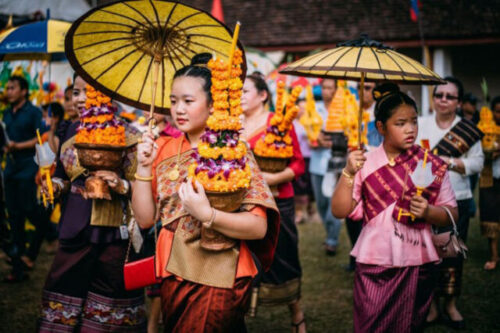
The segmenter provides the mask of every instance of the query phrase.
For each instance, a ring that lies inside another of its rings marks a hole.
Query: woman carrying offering
[[[302,175],[305,170],[305,164],[300,150],[300,146],[293,127],[291,127],[289,134],[292,140],[293,154],[287,167],[282,171],[274,173],[262,172],[264,178],[269,186],[278,186],[278,194],[275,198],[281,217],[278,243],[273,263],[269,271],[263,274],[259,289],[259,303],[271,305],[288,304],[291,314],[293,331],[306,332],[305,326],[304,315],[299,302],[301,294],[301,280],[302,272],[298,252],[298,233],[295,221],[294,192],[291,181]],[[269,97],[269,91],[266,83],[261,75],[254,73],[246,78],[243,88],[242,106],[245,117],[243,134],[253,151],[258,141],[266,135],[266,131],[270,125],[270,120],[273,114],[266,109],[265,105]]]
[[[424,143],[448,165],[450,180],[457,201],[458,211],[457,230],[462,241],[467,242],[470,214],[470,208],[473,204],[473,195],[470,184],[470,176],[480,173],[483,168],[484,160],[484,155],[481,145],[483,134],[472,121],[460,117],[456,114],[461,106],[463,95],[463,85],[458,79],[451,77],[445,77],[446,84],[435,86],[433,93],[433,102],[435,111],[432,115],[419,118],[419,126],[426,130],[420,132],[417,137],[417,143]],[[428,323],[436,322],[440,317],[440,313],[448,326],[457,329],[465,329],[465,321],[457,306],[457,301],[462,289],[463,255],[451,258],[444,258],[439,266],[438,289],[427,318]],[[440,312],[438,296],[444,296],[443,312]],[[450,227],[438,229],[439,232],[451,231]]]
[[[387,83],[376,88],[373,93],[376,100],[375,115],[377,128],[384,138],[383,144],[366,154],[362,150],[351,151],[332,198],[332,213],[339,218],[349,217],[364,220],[364,226],[351,254],[356,258],[356,266],[354,286],[354,332],[421,332],[429,308],[434,287],[432,276],[433,263],[440,260],[431,239],[431,225],[444,226],[451,223],[446,208],[457,219],[456,203],[449,179],[446,163],[415,145],[418,129],[416,104],[394,84]],[[417,168],[430,168],[432,184],[418,189],[411,178]]]
[[[498,252],[498,246],[500,234],[500,96],[496,96],[491,103],[491,110],[492,115],[491,119],[484,121],[483,129],[486,135],[487,142],[483,146],[485,153],[485,160],[483,172],[481,173],[479,195],[481,230],[483,237],[488,238],[490,259],[484,264],[484,269],[488,271],[495,270],[500,260]],[[491,111],[485,108],[484,107],[481,111],[482,115]]]
[[[251,282],[257,271],[250,250],[256,253],[264,268],[268,268],[272,260],[279,227],[277,211],[273,198],[253,158],[248,154],[245,160],[251,171],[251,180],[239,210],[231,214],[214,208],[210,204],[203,186],[197,181],[187,177],[189,167],[196,162],[193,152],[205,142],[203,136],[209,116],[213,111],[211,88],[213,78],[206,64],[211,54],[201,54],[194,57],[191,64],[175,72],[171,93],[171,113],[176,127],[185,134],[177,138],[169,136],[161,137],[155,142],[149,133],[144,134],[141,142],[138,146],[138,165],[135,182],[133,186],[132,204],[136,219],[142,228],[151,227],[158,215],[163,226],[159,234],[156,251],[156,276],[162,279],[161,298],[165,332],[245,332],[244,316],[250,295]],[[216,231],[236,241],[236,245],[226,250],[210,251],[202,247],[201,235],[202,229]]]
[[[97,171],[94,176],[105,181],[111,190],[111,200],[90,199],[85,188],[85,182],[88,176],[87,170],[80,166],[76,154],[75,142],[77,133],[84,125],[77,121],[69,126],[62,140],[55,173],[52,178],[54,197],[62,199],[61,218],[59,224],[59,247],[47,277],[42,296],[42,312],[38,327],[39,332],[146,332],[146,319],[143,290],[126,291],[124,286],[123,269],[128,242],[122,230],[127,217],[130,189],[129,179],[133,178],[135,153],[133,149],[126,150],[123,166],[117,172],[109,171]],[[87,103],[90,87],[79,75],[74,79],[73,97],[74,107],[82,113],[89,112],[90,107]],[[129,145],[138,140],[138,134],[133,128],[125,127],[125,134]],[[48,196],[48,186],[44,183],[44,191]]]

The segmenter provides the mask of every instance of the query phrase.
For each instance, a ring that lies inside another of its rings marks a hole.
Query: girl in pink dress
[[[417,190],[410,177],[420,160],[424,159],[425,151],[414,143],[418,133],[417,112],[415,102],[394,84],[387,83],[375,88],[373,94],[377,102],[375,109],[376,126],[384,138],[383,144],[368,153],[358,150],[351,152],[332,198],[332,214],[338,218],[350,217],[355,220],[363,220],[364,226],[351,254],[357,259],[354,286],[354,332],[416,332],[421,331],[430,303],[434,286],[432,268],[439,258],[432,242],[431,224],[441,226],[451,224],[444,205],[457,220],[456,202],[447,171],[447,165],[436,156],[427,153],[426,162],[435,177],[433,182],[423,190],[422,195],[416,195]]]

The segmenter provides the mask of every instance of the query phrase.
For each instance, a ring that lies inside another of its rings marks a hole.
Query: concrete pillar
[[[451,76],[452,74],[452,66],[451,55],[449,49],[441,48],[436,48],[432,53],[432,67],[433,71],[442,77]],[[429,98],[430,94],[428,86],[421,86],[422,100],[422,115],[427,116],[429,113],[430,107]],[[424,51],[422,57],[425,65],[430,67],[426,60]]]
[[[433,62],[434,72],[435,72],[442,77],[448,76],[452,75],[452,66],[451,55],[448,49],[442,48],[436,48],[433,53]]]

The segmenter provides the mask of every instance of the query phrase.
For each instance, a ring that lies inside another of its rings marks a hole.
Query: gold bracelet
[[[153,176],[152,175],[148,177],[145,177],[139,176],[136,172],[134,176],[136,180],[142,181],[149,182],[153,180]]]
[[[202,223],[205,228],[210,229],[212,226],[215,220],[216,216],[216,212],[215,208],[212,207],[212,212],[210,220],[208,222],[204,222]]]
[[[352,175],[346,171],[345,167],[342,171],[342,174],[346,177],[350,179],[353,179],[354,177],[354,175]]]
[[[345,167],[342,171],[342,175],[347,178],[347,182],[350,187],[352,187],[354,182],[354,176],[348,173],[345,169]]]

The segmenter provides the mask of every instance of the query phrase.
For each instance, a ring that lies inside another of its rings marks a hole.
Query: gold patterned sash
[[[168,177],[169,171],[173,169],[177,163],[177,156],[173,156],[159,163],[156,169],[157,181],[157,201],[159,206],[162,225],[175,233],[169,260],[165,269],[169,272],[189,281],[219,288],[233,288],[239,254],[239,246],[223,251],[207,251],[200,246],[201,228],[201,222],[195,219],[184,210],[177,194],[181,183],[187,178],[188,168],[195,159],[191,156],[194,150],[188,150],[180,155],[179,176],[177,180],[173,181]],[[247,158],[252,172],[252,179],[250,187],[247,191],[240,211],[251,211],[257,204],[269,210],[278,212],[274,199],[255,162],[253,155],[248,154]]]
[[[94,199],[92,203],[92,211],[90,224],[94,226],[117,227],[123,223],[123,199],[124,198],[111,191],[112,200],[106,200]],[[87,176],[89,171],[79,165],[76,150],[74,146],[75,136],[65,141],[61,147],[60,159],[66,174],[70,180],[72,182],[82,175]],[[137,164],[135,144],[140,136],[139,132],[126,125],[126,141],[127,149],[124,156],[122,169],[124,176],[127,180],[133,180]]]

